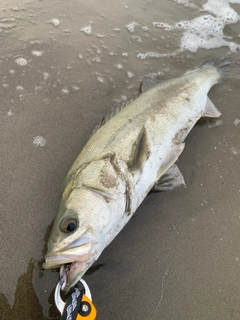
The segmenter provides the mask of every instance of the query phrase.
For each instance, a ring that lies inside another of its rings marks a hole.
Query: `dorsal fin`
[[[107,113],[102,119],[98,125],[96,125],[94,129],[92,134],[93,134],[109,120],[119,112],[126,106],[126,103],[115,103],[114,105]]]
[[[140,94],[145,92],[149,90],[160,83],[164,81],[148,77],[144,77],[140,85],[139,94],[134,98],[130,100],[121,102],[116,102],[114,105],[107,113],[102,119],[98,125],[96,125],[91,135],[91,136],[98,131],[99,127],[100,128],[108,121],[112,118],[124,108],[137,98],[139,95]]]
[[[121,102],[116,102],[114,105],[107,113],[102,119],[98,125],[96,125],[93,131],[92,135],[97,132],[100,127],[101,127],[118,113],[133,101],[136,99],[132,99],[127,101]]]
[[[144,77],[142,81],[141,80],[140,93],[143,93],[151,89],[157,85],[163,82],[163,80],[155,79],[157,78]]]

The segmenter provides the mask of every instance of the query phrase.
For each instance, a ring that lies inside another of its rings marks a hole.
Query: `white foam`
[[[120,63],[115,66],[115,67],[120,70],[121,69],[123,69],[122,63],[121,65]]]
[[[44,81],[46,81],[49,77],[49,73],[48,72],[44,72],[43,75]]]
[[[182,4],[186,7],[189,7],[194,9],[199,8],[194,4],[190,3],[189,0],[174,0],[174,2],[176,2],[178,4]]]
[[[134,35],[131,36],[131,41],[134,43],[142,43],[142,38],[141,40],[140,36]]]
[[[33,139],[33,144],[36,146],[44,147],[46,143],[46,140],[41,136],[35,136]]]
[[[132,22],[124,26],[128,29],[128,30],[131,34],[132,33],[135,31],[135,27],[139,24],[135,22]]]
[[[34,56],[39,57],[43,55],[43,51],[33,50],[32,53]]]
[[[82,32],[88,35],[91,35],[92,31],[90,24],[89,26],[83,27],[81,30]]]
[[[230,7],[229,3],[240,3],[240,0],[208,0],[202,7],[201,11],[207,11],[211,14],[206,14],[189,21],[181,21],[172,25],[162,22],[153,22],[153,26],[156,28],[161,28],[166,31],[178,30],[183,31],[182,37],[180,43],[180,48],[175,53],[187,50],[195,52],[200,48],[209,49],[227,46],[231,52],[235,52],[240,49],[240,45],[232,41],[231,36],[225,37],[224,34],[224,27],[228,24],[236,23],[239,19],[239,15],[234,9]],[[186,6],[193,6],[188,0],[173,0],[177,3]],[[150,57],[151,55],[146,56]]]
[[[234,9],[230,7],[229,2],[228,0],[208,0],[208,2],[207,3],[203,5],[203,9],[215,15],[223,22],[226,24],[230,24],[235,23],[237,22],[239,18],[238,14]]]
[[[130,78],[130,79],[134,77],[134,74],[132,72],[128,71],[127,74],[128,78]]]
[[[97,79],[99,82],[104,83],[104,79],[102,77],[98,76]]]
[[[60,23],[59,19],[53,18],[51,21],[52,25],[56,27],[60,24]]]
[[[174,53],[164,54],[156,52],[148,52],[144,54],[142,53],[137,54],[137,58],[141,60],[143,60],[149,58],[155,58],[166,57],[173,56],[176,54]]]
[[[183,36],[182,36],[180,44],[180,51],[188,50],[192,52],[196,52],[200,48],[209,49],[214,48],[218,48],[224,46],[228,46],[231,52],[236,52],[240,47],[240,46],[233,42],[225,40],[223,30],[227,22],[225,22],[230,20],[229,16],[225,16],[224,18],[214,17],[210,15],[204,15],[196,18],[191,21],[181,21],[172,26],[161,22],[154,22],[152,26],[164,29],[165,31],[176,30],[184,30]]]
[[[15,60],[15,61],[18,65],[23,66],[27,65],[27,60],[23,57],[17,57]]]
[[[234,155],[236,155],[240,154],[240,149],[238,148],[232,147],[231,150]]]
[[[10,109],[7,114],[9,115],[7,116],[12,116],[13,114],[12,110]]]
[[[67,88],[63,88],[61,91],[62,93],[67,94],[69,93],[69,90]]]
[[[222,19],[216,18],[210,15],[206,15],[193,19],[192,21],[176,25],[176,28],[180,29],[184,29],[185,31],[181,40],[181,51],[187,50],[195,52],[200,48],[209,49],[215,48],[219,48],[223,46],[228,46],[231,52],[235,52],[240,46],[233,42],[224,40],[224,36],[223,31],[225,25]]]
[[[234,121],[234,125],[237,126],[240,124],[240,119],[235,119]]]
[[[96,57],[92,59],[91,60],[91,61],[100,62],[101,62],[101,58],[100,57]]]
[[[223,124],[223,120],[219,119],[217,120],[212,123],[208,124],[209,129],[210,128],[213,128],[217,126],[219,126]]]

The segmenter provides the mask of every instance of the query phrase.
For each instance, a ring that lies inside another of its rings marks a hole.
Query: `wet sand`
[[[1,147],[0,159],[1,177],[0,207],[1,213],[0,235],[1,241],[1,261],[0,318],[5,320],[18,319],[60,319],[53,302],[53,291],[58,281],[58,271],[46,271],[41,268],[51,224],[55,216],[60,198],[61,184],[70,166],[86,142],[94,127],[117,101],[130,99],[137,95],[140,81],[144,75],[156,73],[163,79],[171,78],[199,65],[206,59],[220,57],[230,52],[227,47],[209,50],[200,49],[195,53],[186,51],[173,57],[151,58],[143,60],[136,58],[139,53],[153,52],[172,53],[179,47],[180,31],[169,32],[151,26],[154,21],[175,22],[201,15],[196,10],[170,1],[134,1],[118,4],[105,0],[98,4],[94,1],[49,2],[41,1],[11,1],[0,5],[0,35],[1,105],[0,109]],[[196,125],[186,140],[186,148],[177,163],[185,179],[187,188],[179,188],[170,192],[149,194],[129,223],[103,253],[96,264],[100,266],[94,273],[84,276],[92,291],[93,299],[98,311],[98,319],[163,319],[167,320],[204,319],[240,319],[240,175],[239,171],[240,141],[239,81],[235,76],[216,86],[210,91],[210,98],[222,113],[220,120],[205,120]],[[234,41],[239,44],[240,22],[226,27],[225,33],[234,37]],[[133,34],[125,26],[132,22],[136,23]],[[80,30],[90,26],[92,31],[90,35]],[[45,144],[37,147],[35,137],[42,137],[36,141]],[[234,5],[235,9],[240,13],[240,6]]]

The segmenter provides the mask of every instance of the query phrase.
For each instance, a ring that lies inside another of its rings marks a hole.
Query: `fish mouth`
[[[66,247],[64,251],[57,251],[59,252],[53,251],[48,253],[45,258],[45,262],[43,264],[43,268],[45,269],[60,268],[60,282],[61,290],[67,291],[80,279],[87,269],[86,267],[92,255],[91,251],[92,247],[92,243],[88,242],[80,246],[72,247],[72,244]]]
[[[67,292],[72,286],[74,286],[77,282],[82,276],[86,270],[86,262],[84,261],[74,261],[74,262],[61,265],[60,270],[60,289]]]

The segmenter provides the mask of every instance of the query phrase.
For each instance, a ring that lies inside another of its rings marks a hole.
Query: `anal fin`
[[[220,116],[221,114],[221,113],[215,106],[208,96],[207,95],[207,100],[205,108],[203,115],[205,117],[209,117],[216,118]]]
[[[153,188],[154,191],[164,191],[171,190],[175,188],[184,185],[185,187],[185,182],[183,177],[178,167],[174,164],[162,175]]]

